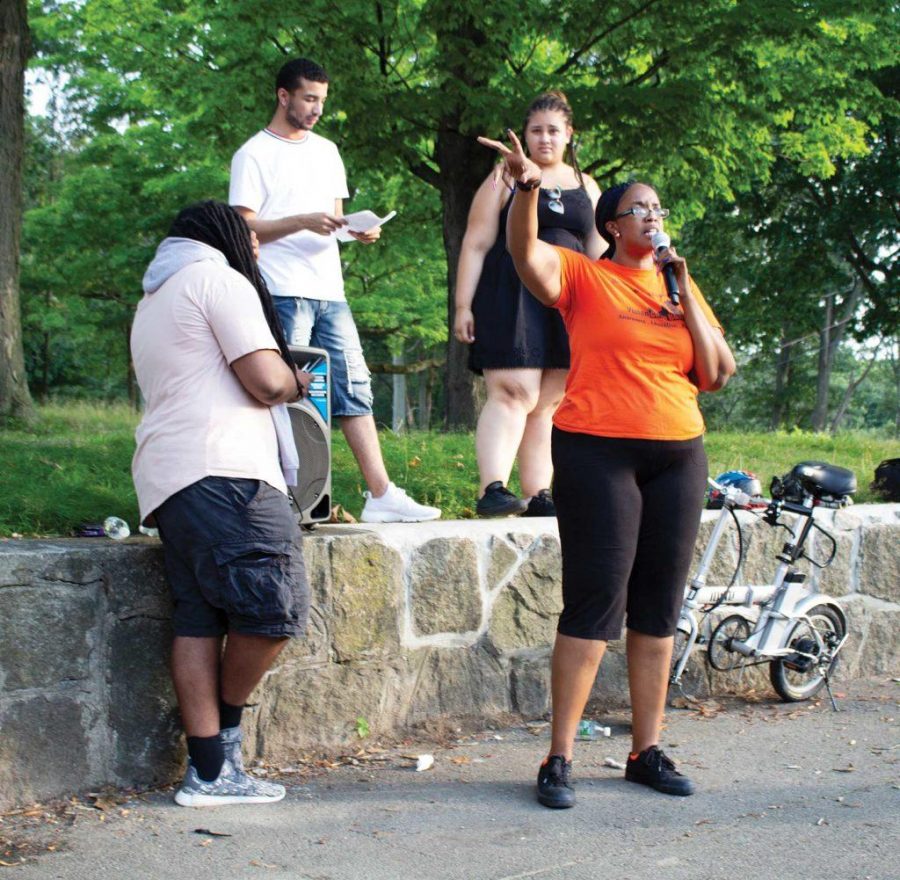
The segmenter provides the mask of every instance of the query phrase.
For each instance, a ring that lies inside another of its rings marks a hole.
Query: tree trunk
[[[433,373],[433,369],[428,370],[419,374],[418,391],[417,424],[420,429],[427,430],[430,426],[431,394],[431,388]]]
[[[445,130],[438,134],[437,155],[448,185],[442,187],[443,231],[448,270],[448,328],[452,328],[454,319],[456,276],[462,241],[465,233],[470,205],[476,191],[492,167],[493,159],[489,152],[470,136]],[[446,379],[447,386],[445,423],[448,428],[473,428],[476,420],[476,409],[473,391],[473,375],[468,368],[468,345],[457,342],[451,331],[448,335]]]
[[[456,272],[470,205],[476,191],[493,166],[495,159],[493,152],[478,144],[475,137],[483,132],[463,130],[462,121],[467,108],[454,87],[445,112],[439,122],[435,143],[435,160],[440,172],[439,186],[442,205],[444,243],[448,269],[448,329],[453,326]],[[469,45],[478,49],[487,43],[487,37],[468,16],[462,17],[456,11],[447,17],[448,25],[436,27],[436,38],[450,79],[465,83],[467,88],[476,92],[486,90],[489,85],[485,74],[459,50],[459,45]],[[449,332],[446,371],[446,427],[471,429],[475,426],[476,408],[473,393],[473,375],[467,368],[468,346],[460,343]]]
[[[787,389],[790,377],[790,347],[784,343],[788,342],[783,328],[776,363],[773,402],[770,425],[770,430],[777,430],[784,425],[787,415]]]
[[[24,363],[19,293],[19,264],[22,211],[22,173],[24,150],[24,74],[30,49],[26,0],[1,0],[0,5],[0,130],[3,134],[0,140],[0,417],[13,416],[29,420],[34,417],[34,409],[28,386]]]
[[[832,349],[831,334],[834,311],[834,295],[827,295],[822,328],[819,332],[818,365],[817,369],[816,400],[811,417],[811,426],[813,431],[818,432],[824,431],[827,419],[832,361]]]
[[[881,342],[874,351],[871,358],[858,378],[851,378],[829,427],[832,434],[836,433],[840,424],[847,412],[854,394],[867,377],[871,370],[877,362],[879,353],[881,349]]]
[[[827,296],[822,328],[819,334],[819,346],[816,402],[811,419],[811,426],[814,431],[824,431],[827,423],[830,383],[836,354],[855,312],[863,290],[861,282],[855,280],[840,306],[841,318],[835,322],[835,317],[838,310],[836,306],[836,293]]]
[[[399,372],[392,375],[392,431],[397,434],[404,430],[406,422],[406,373]],[[401,354],[392,356],[392,363],[396,366],[404,366],[404,358]]]

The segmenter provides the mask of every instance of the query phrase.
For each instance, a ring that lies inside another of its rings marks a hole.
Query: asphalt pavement
[[[364,739],[341,755],[311,757],[288,768],[259,768],[288,785],[287,799],[275,805],[190,809],[174,806],[171,788],[141,793],[97,792],[57,804],[33,806],[5,815],[0,826],[0,868],[23,880],[93,878],[291,878],[303,880],[591,880],[786,878],[801,880],[899,880],[900,869],[900,683],[883,681],[853,683],[840,700],[841,712],[833,713],[827,699],[808,704],[783,704],[772,699],[719,698],[668,711],[662,745],[699,787],[693,798],[668,797],[624,780],[621,770],[606,766],[606,759],[624,762],[629,746],[627,714],[596,714],[613,735],[577,745],[575,764],[576,808],[556,811],[539,806],[533,794],[537,768],[547,746],[546,722],[495,730],[455,731],[436,740],[428,737],[387,746]],[[434,767],[417,773],[415,758],[433,754]]]

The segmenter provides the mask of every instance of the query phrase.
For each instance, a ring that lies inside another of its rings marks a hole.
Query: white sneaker
[[[405,491],[391,482],[386,491],[381,497],[375,498],[369,491],[364,493],[366,501],[360,517],[361,522],[368,523],[416,522],[432,521],[440,518],[442,511],[438,508],[420,504],[409,497]]]

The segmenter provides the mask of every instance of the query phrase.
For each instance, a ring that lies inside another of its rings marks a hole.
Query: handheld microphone
[[[663,274],[668,295],[673,304],[679,305],[680,291],[674,266],[668,264],[663,267]],[[662,251],[670,247],[671,242],[670,238],[665,232],[658,230],[652,235],[651,242],[654,252],[658,255]]]

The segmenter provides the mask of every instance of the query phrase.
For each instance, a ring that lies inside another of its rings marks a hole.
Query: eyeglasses
[[[547,190],[547,193],[550,199],[548,206],[550,210],[561,215],[565,213],[565,207],[561,200],[562,196],[562,191],[560,187],[556,186]]]
[[[636,205],[614,216],[618,219],[628,215],[632,215],[639,219],[643,219],[649,216],[664,219],[670,215],[670,210],[666,208],[651,208],[641,205]]]

